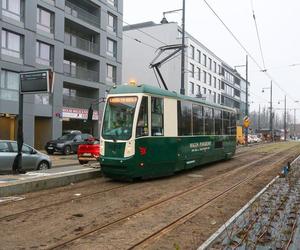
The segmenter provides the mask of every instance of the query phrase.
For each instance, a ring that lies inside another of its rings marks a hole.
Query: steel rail
[[[138,247],[145,247],[143,246],[147,241],[151,241],[151,243],[175,228],[179,225],[180,225],[187,221],[196,215],[199,211],[199,210],[208,205],[232,191],[243,184],[256,177],[266,170],[266,168],[263,168],[263,169],[250,176],[247,177],[231,186],[224,191],[221,192],[192,210],[184,215],[178,218],[172,222],[155,232],[150,235],[144,239],[127,249],[130,250],[134,249]],[[281,163],[287,159],[289,159],[294,152],[288,155],[283,157],[279,159],[280,164]],[[277,159],[277,161],[276,162],[267,166],[270,167],[279,164]]]
[[[287,149],[279,150],[279,151],[252,162],[243,165],[230,171],[223,174],[217,176],[205,182],[187,189],[179,192],[161,200],[155,202],[150,205],[143,207],[136,211],[113,221],[100,226],[96,228],[90,230],[77,236],[65,241],[53,246],[51,246],[47,249],[55,249],[60,248],[77,240],[84,237],[94,233],[102,230],[110,226],[112,226],[123,221],[125,221],[129,218],[155,207],[184,195],[192,192],[198,189],[213,183],[219,179],[223,180],[225,176],[226,177],[236,173],[237,172],[264,161],[269,159],[284,152],[292,149],[297,146],[292,147]]]

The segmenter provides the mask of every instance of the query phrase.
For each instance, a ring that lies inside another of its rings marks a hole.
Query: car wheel
[[[45,170],[49,169],[49,163],[47,161],[43,161],[39,163],[37,170]]]
[[[47,154],[49,155],[53,155],[54,153],[54,151],[49,150],[51,151],[47,150]]]
[[[84,160],[79,160],[79,163],[82,165],[87,164],[89,162]]]
[[[67,155],[69,155],[71,152],[71,147],[69,146],[65,146],[64,150],[64,154]]]

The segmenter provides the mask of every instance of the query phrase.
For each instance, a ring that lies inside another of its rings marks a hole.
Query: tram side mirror
[[[93,111],[92,104],[89,108],[88,112],[88,116],[87,120],[88,122],[92,122],[93,115]]]

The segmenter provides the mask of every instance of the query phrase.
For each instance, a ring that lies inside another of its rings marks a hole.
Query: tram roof
[[[111,89],[108,94],[120,94],[141,93],[145,93],[158,96],[164,96],[174,98],[176,99],[187,100],[195,102],[204,104],[210,106],[217,107],[221,109],[225,109],[229,111],[234,111],[235,113],[235,110],[229,107],[217,104],[204,100],[199,99],[199,98],[182,95],[174,91],[165,90],[160,88],[149,85],[143,84],[141,85],[134,86],[130,85],[117,85],[111,88]]]

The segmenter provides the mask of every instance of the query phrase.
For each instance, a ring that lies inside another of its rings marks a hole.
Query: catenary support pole
[[[185,93],[185,88],[184,84],[185,78],[185,0],[183,0],[182,13],[182,43],[181,60],[181,83],[180,94],[184,95]]]
[[[270,126],[271,140],[274,141],[273,125],[273,117],[272,102],[272,82],[271,80],[270,93]]]
[[[248,101],[248,55],[246,55],[246,101],[245,116],[249,117],[248,116],[248,107],[249,109],[248,104],[249,106]],[[245,130],[245,145],[248,146],[248,127],[246,127]]]
[[[286,102],[286,96],[285,94],[284,105],[284,141],[286,141],[287,137],[287,117]]]

